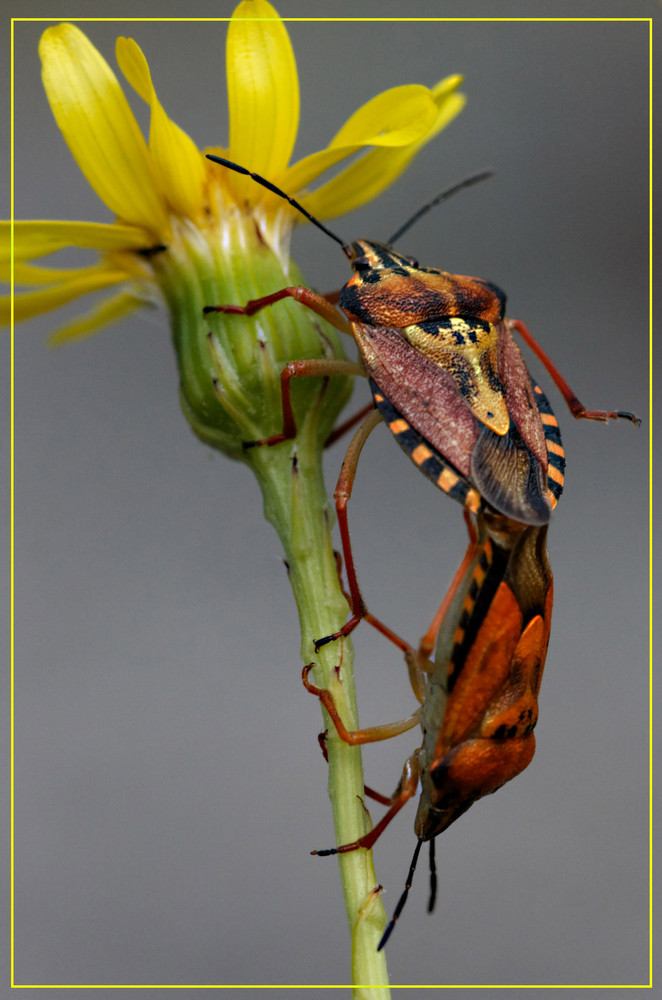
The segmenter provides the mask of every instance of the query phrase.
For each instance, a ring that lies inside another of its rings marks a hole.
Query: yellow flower
[[[188,135],[168,117],[158,98],[145,57],[133,39],[118,38],[116,59],[128,83],[149,104],[151,115],[149,139],[146,143],[117,79],[107,62],[78,28],[66,23],[46,29],[40,43],[44,87],[58,126],[85,177],[116,218],[109,224],[62,221],[16,221],[14,235],[15,283],[36,289],[15,296],[15,319],[19,321],[43,313],[90,292],[119,286],[121,290],[85,315],[64,326],[52,338],[58,342],[88,334],[143,304],[164,299],[163,268],[149,249],[165,245],[171,248],[195,227],[207,244],[223,236],[227,217],[252,214],[270,246],[285,260],[292,227],[305,219],[260,187],[207,162]],[[465,99],[456,92],[461,78],[452,75],[431,89],[418,85],[400,86],[379,95],[358,110],[323,150],[289,166],[298,126],[299,92],[295,59],[285,27],[267,0],[243,0],[234,12],[227,36],[227,59],[230,123],[229,146],[211,149],[262,174],[304,203],[309,211],[321,219],[347,212],[374,198],[400,175],[415,154],[459,112]],[[93,248],[101,255],[97,266],[69,270],[35,265],[29,262],[67,246]],[[368,147],[372,149],[335,177],[308,194],[309,187],[327,168]],[[0,278],[10,281],[9,223],[5,221],[0,242]],[[9,295],[0,299],[0,323],[10,321]]]
[[[15,222],[14,230],[14,281],[35,289],[15,297],[15,319],[22,321],[92,292],[116,288],[110,298],[53,334],[55,343],[86,335],[148,301],[166,305],[179,367],[181,408],[197,436],[252,468],[263,490],[265,514],[281,538],[300,617],[304,663],[315,655],[317,682],[324,688],[333,678],[336,702],[350,729],[359,726],[352,684],[351,640],[343,642],[341,679],[333,647],[314,652],[312,637],[328,635],[339,627],[348,612],[331,543],[328,501],[322,475],[322,447],[351,389],[347,375],[296,379],[291,391],[297,436],[272,447],[243,447],[283,430],[283,413],[280,374],[289,360],[313,358],[343,359],[342,340],[336,329],[289,298],[253,316],[203,313],[206,304],[242,304],[304,280],[288,254],[292,227],[306,221],[287,202],[247,178],[212,164],[160,105],[144,54],[133,40],[119,37],[115,55],[125,79],[150,108],[149,141],[143,137],[118,81],[105,60],[78,28],[67,23],[46,29],[40,42],[44,87],[57,123],[85,178],[115,216],[110,224],[64,221]],[[295,61],[286,29],[268,0],[242,0],[231,19],[226,43],[230,123],[229,146],[209,150],[264,176],[322,219],[345,213],[372,199],[397,178],[412,159],[462,108],[459,76],[450,77],[430,89],[417,85],[395,87],[361,106],[324,149],[290,166],[298,126],[299,94]],[[375,951],[386,921],[371,863],[364,851],[342,856],[340,865],[355,957],[352,966],[354,982],[387,982],[383,956]],[[329,735],[330,788],[339,842],[351,841],[365,829],[360,751]],[[97,250],[100,260],[93,266],[69,270],[38,265],[33,262],[69,245]],[[10,281],[9,224],[5,222],[0,243],[0,277]],[[323,173],[350,156],[353,163],[333,178],[313,188]],[[0,322],[10,320],[10,297],[0,300]]]

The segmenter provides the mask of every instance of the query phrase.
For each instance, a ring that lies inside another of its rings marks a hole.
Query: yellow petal
[[[456,74],[437,83],[431,90],[437,106],[437,114],[435,122],[429,135],[423,138],[423,145],[432,139],[458,115],[466,103],[466,95],[457,93],[459,87],[463,81],[463,76]]]
[[[155,234],[155,243],[167,236],[169,226],[165,205],[154,176],[146,143],[116,78],[109,66],[82,32],[73,25],[64,23],[47,29],[42,36],[39,47],[42,60],[42,77],[47,96],[57,123],[77,163],[90,184],[106,205],[124,221],[142,226]]]
[[[394,88],[378,95],[357,110],[345,124],[326,149],[305,158],[286,171],[279,181],[286,192],[296,194],[331,166],[347,156],[368,146],[397,146],[408,145],[428,133],[436,118],[437,107],[430,89],[419,85],[411,85]]]
[[[126,272],[121,270],[111,270],[102,267],[86,270],[75,278],[42,290],[14,296],[14,320],[18,322],[55,309],[68,302],[85,294],[108,286],[126,281]],[[10,322],[10,296],[2,296],[0,300],[0,324],[5,325]]]
[[[119,37],[116,44],[116,55],[120,68],[131,85],[151,109],[149,144],[152,156],[161,176],[163,190],[172,208],[181,215],[195,220],[204,214],[204,190],[205,171],[200,153],[195,144],[181,128],[169,119],[157,97],[146,58],[134,39]]]
[[[432,87],[432,94],[439,108],[443,100],[451,94],[455,93],[463,82],[463,78],[461,74],[452,74],[440,81]]]
[[[79,339],[97,333],[104,327],[120,319],[144,305],[140,300],[128,293],[122,292],[117,295],[105,300],[83,316],[64,324],[49,337],[48,342],[50,346],[58,346],[63,343]]]
[[[299,113],[299,89],[294,53],[286,30],[273,7],[265,0],[242,0],[235,12],[228,29],[226,58],[230,123],[229,158],[270,179],[281,175],[289,163],[297,133]],[[263,200],[266,192],[248,179],[228,174],[227,183],[237,201],[255,204]]]
[[[403,85],[380,93],[356,111],[340,130],[330,144],[331,147],[357,142],[372,144],[400,146],[418,139],[431,127],[436,115],[436,104],[429,89],[421,85]]]
[[[19,261],[14,262],[14,282],[18,285],[33,285],[50,284],[68,281],[73,278],[79,278],[86,273],[98,273],[99,269],[97,265],[87,268],[56,268],[42,267]],[[0,281],[11,282],[11,272],[10,261],[0,262]],[[132,275],[127,271],[124,276],[128,280]]]
[[[77,247],[94,249],[101,252],[115,249],[135,250],[148,247],[154,242],[145,230],[130,226],[86,222],[45,220],[41,221],[21,221],[14,221],[14,254],[16,260],[27,260],[34,259],[66,247]],[[10,255],[11,223],[2,219],[0,223],[0,262],[9,261]]]
[[[436,85],[432,90],[437,107],[434,123],[425,135],[410,145],[401,147],[374,149],[348,167],[340,174],[305,198],[305,208],[318,218],[330,218],[349,212],[375,198],[401,175],[415,156],[433,138],[460,112],[466,101],[464,95],[456,93],[462,77],[453,76]]]

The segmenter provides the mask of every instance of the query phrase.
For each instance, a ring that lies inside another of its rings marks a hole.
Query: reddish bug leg
[[[317,687],[307,678],[314,664],[309,664],[303,667],[302,680],[306,690],[319,698],[332,720],[339,737],[345,742],[353,746],[390,739],[411,729],[418,724],[420,713],[419,708],[408,718],[395,722],[353,731],[347,730],[339,715],[332,695],[328,690]]]
[[[416,660],[417,653],[409,643],[364,608],[363,620],[370,624],[403,652],[406,658],[410,658],[412,662]],[[335,552],[337,572],[343,594],[351,608],[352,605],[352,595],[345,589],[342,577],[342,559],[339,553]],[[341,632],[317,641],[315,649],[340,636],[344,633]],[[423,700],[418,694],[419,688],[412,680],[412,685],[419,701]]]
[[[347,432],[367,416],[374,408],[374,401],[367,404],[351,417],[333,429],[329,436],[324,443],[324,447],[328,448]]]
[[[418,701],[423,704],[425,699],[426,677],[436,669],[431,657],[441,625],[464,577],[476,554],[478,546],[478,535],[470,514],[465,510],[464,515],[469,535],[469,546],[449,588],[428,629],[422,638],[417,650],[410,646],[402,646],[411,686]]]
[[[287,298],[292,298],[309,308],[327,321],[337,329],[351,336],[351,327],[345,318],[340,315],[334,305],[324,297],[310,290],[300,286],[289,286],[269,295],[250,301],[243,306],[231,305],[204,306],[203,314],[218,312],[251,316],[268,306]]]
[[[307,678],[314,664],[309,664],[303,667],[302,680],[307,691],[319,698],[332,720],[340,738],[352,746],[389,739],[410,730],[418,723],[421,709],[417,709],[409,718],[393,723],[351,731],[347,730],[338,713],[332,694],[327,690],[319,688]],[[415,754],[406,761],[401,780],[393,796],[389,798],[364,785],[364,791],[367,796],[390,808],[374,829],[356,841],[336,848],[310,852],[322,856],[338,853],[344,853],[363,847],[370,848],[390,821],[411,797],[415,794],[418,782],[418,772],[417,755]],[[326,732],[318,737],[323,754],[327,760]]]
[[[424,651],[415,649],[370,613],[366,611],[365,620],[396,645],[403,652],[409,676],[410,684],[419,703],[423,704],[425,693],[425,675],[434,668],[429,659],[429,654]],[[342,577],[342,559],[339,553],[335,552],[337,571],[342,591],[347,601],[351,606],[351,597],[345,589]],[[430,627],[435,629],[435,637],[440,625],[434,624]],[[325,750],[323,745],[323,752],[328,762]],[[439,612],[436,613],[435,622],[439,616]],[[434,636],[432,636],[432,646],[434,643]],[[322,746],[323,737],[319,740]],[[466,522],[471,525],[470,519]],[[464,519],[469,519],[467,514]]]
[[[377,618],[370,612],[364,609],[363,619],[372,626],[403,652],[406,656],[414,652],[410,644]]]
[[[364,784],[364,792],[366,796],[383,805],[390,806],[392,803],[392,798],[377,792],[368,786]]]
[[[417,653],[410,644],[372,614],[364,608],[363,620],[372,626],[402,651],[406,658],[410,658],[412,662],[416,661]],[[339,553],[335,552],[337,570],[342,592],[351,608],[352,604],[352,595],[345,589],[342,577],[342,559]],[[316,647],[324,644],[334,638],[338,638],[343,634],[342,632],[318,641]],[[418,695],[419,686],[412,681],[412,685],[419,701],[423,701]],[[416,662],[416,669],[423,669],[418,667]]]
[[[385,796],[366,785],[364,785],[364,791],[365,795],[383,805],[390,806],[392,801],[390,797]],[[328,763],[328,754],[326,748],[326,740],[328,732],[326,729],[324,732],[318,734],[317,738],[325,761]]]
[[[347,515],[347,504],[351,496],[358,460],[362,449],[369,435],[382,419],[378,410],[372,410],[358,429],[348,448],[334,493],[338,523],[340,531],[349,587],[352,616],[338,632],[315,641],[315,649],[344,635],[349,635],[362,619],[366,617],[367,613],[359,588],[352,554]],[[373,625],[382,631],[381,623],[371,617]],[[391,639],[395,635],[387,629],[383,632]],[[401,645],[402,639],[395,644]],[[408,648],[405,643],[401,648]]]
[[[508,325],[513,329],[517,330],[521,337],[544,365],[566,402],[570,411],[575,418],[596,420],[606,422],[611,419],[623,419],[628,420],[638,426],[642,422],[636,415],[628,411],[588,411],[574,393],[551,360],[534,338],[524,323],[518,320],[509,320]]]
[[[243,442],[244,449],[256,446],[272,446],[287,440],[291,440],[296,436],[297,430],[291,403],[290,382],[291,377],[314,376],[349,375],[364,375],[357,363],[338,359],[304,359],[291,362],[281,372],[281,388],[283,419],[283,431],[264,439]]]
[[[373,829],[355,841],[341,845],[335,848],[312,851],[311,853],[318,856],[327,856],[340,853],[347,853],[361,848],[370,849],[391,821],[403,807],[416,793],[419,777],[418,750],[406,760],[400,782],[394,794],[390,800],[390,807]]]
[[[304,359],[291,362],[281,371],[281,384],[283,419],[283,431],[264,439],[244,442],[244,448],[259,446],[273,446],[296,436],[296,425],[292,409],[289,380],[293,377],[312,376],[347,375],[364,376],[364,370],[356,363],[339,359]],[[286,298],[292,298],[313,311],[339,330],[351,336],[351,326],[338,312],[334,305],[321,296],[301,286],[289,286],[269,295],[250,301],[243,306],[227,305],[205,306],[202,313],[219,312],[229,314],[251,316],[263,309]]]
[[[420,641],[417,653],[417,658],[422,661],[429,661],[433,651],[439,629],[451,603],[463,579],[468,568],[475,556],[478,544],[478,535],[474,524],[468,512],[464,510],[464,517],[469,536],[469,544],[464,557],[451,583],[450,587],[437,611],[429,628]]]

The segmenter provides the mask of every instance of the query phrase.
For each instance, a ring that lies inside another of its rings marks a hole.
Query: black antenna
[[[446,200],[459,191],[494,175],[493,169],[487,169],[468,177],[445,190],[421,208],[391,236],[387,242],[387,246],[391,246],[424,215],[437,205]]]
[[[385,946],[406,903],[409,891],[411,887],[416,866],[423,841],[419,837],[414,853],[409,870],[404,890],[395,909],[392,917],[378,945],[377,950],[382,950]]]
[[[430,839],[429,857],[430,879],[430,894],[428,902],[427,913],[433,912],[436,901],[437,889],[437,873],[435,855],[435,838]]]
[[[250,171],[246,168],[221,157],[211,154],[205,154],[208,159],[243,175],[247,176],[268,190],[285,200],[311,222],[327,235],[340,244],[344,252],[349,256],[349,247],[342,239],[326,227],[295,200],[268,180],[257,174]]]

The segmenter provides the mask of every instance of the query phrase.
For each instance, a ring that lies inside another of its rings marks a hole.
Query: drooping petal
[[[430,141],[458,115],[466,103],[466,96],[456,92],[463,81],[463,76],[456,74],[437,83],[432,89],[432,94],[437,106],[437,114],[435,122],[429,135],[423,139],[422,146]]]
[[[162,187],[168,201],[174,210],[184,216],[195,220],[202,216],[204,209],[204,197],[203,193],[205,174],[201,155],[193,141],[178,125],[169,119],[157,97],[146,58],[134,39],[119,37],[116,44],[116,55],[120,68],[130,84],[143,100],[150,105],[151,113],[149,142],[150,152],[162,178]]]
[[[374,144],[399,146],[417,140],[432,126],[436,113],[436,106],[431,90],[421,85],[403,85],[380,93],[358,109],[342,127],[330,144],[331,148],[350,143],[362,141],[362,137],[369,136],[364,141],[368,144]]]
[[[77,163],[90,184],[107,206],[125,222],[142,226],[162,239],[166,237],[169,227],[165,204],[154,175],[147,146],[115,75],[97,50],[76,26],[64,23],[47,29],[42,36],[39,48],[42,61],[42,77],[47,96],[57,123]]]
[[[77,277],[41,290],[14,296],[14,318],[16,322],[22,321],[52,310],[87,293],[126,281],[127,275],[125,270],[111,270],[105,267],[87,269],[78,273]],[[0,324],[5,325],[10,322],[10,296],[2,296],[0,300]]]
[[[333,139],[327,149],[311,155],[296,163],[278,181],[289,194],[299,192],[331,166],[347,156],[367,146],[402,146],[410,144],[428,133],[436,118],[437,106],[429,89],[419,85],[409,85],[390,89],[376,96],[356,111]]]
[[[411,161],[429,141],[433,138],[460,112],[466,101],[464,95],[456,93],[462,79],[459,75],[446,79],[431,90],[437,106],[435,120],[429,131],[420,139],[407,146],[391,148],[378,148],[369,152],[305,199],[305,208],[318,218],[330,218],[349,212],[374,199],[403,173]]]
[[[268,0],[241,0],[229,25],[227,40],[227,71],[230,124],[229,158],[268,178],[280,177],[289,162],[296,137],[299,115],[299,89],[295,58],[286,29]],[[248,179],[234,175],[228,177],[227,182],[237,201],[242,203],[247,199],[254,204],[262,201],[266,192]]]
[[[148,247],[153,241],[144,229],[130,226],[85,222],[44,220],[14,221],[14,254],[16,260],[31,260],[67,247],[91,248],[102,252],[110,250],[135,250]],[[10,255],[11,223],[4,220],[0,222],[0,262],[9,261]]]
[[[60,344],[95,334],[104,327],[115,322],[134,311],[142,307],[144,303],[130,293],[122,292],[101,302],[86,314],[62,325],[49,337],[48,342],[50,346],[59,346]]]

